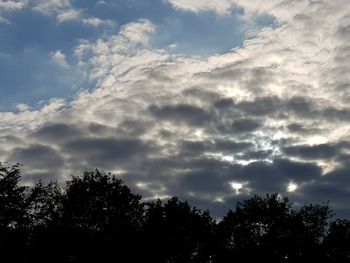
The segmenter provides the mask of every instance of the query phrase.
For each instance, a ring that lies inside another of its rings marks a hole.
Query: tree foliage
[[[334,219],[328,204],[306,204],[297,208],[287,198],[274,194],[263,196],[256,195],[244,201],[238,203],[219,220],[214,220],[208,211],[203,211],[175,197],[165,201],[157,200],[150,202],[143,202],[141,196],[133,193],[122,181],[111,174],[98,171],[88,171],[79,176],[74,176],[62,187],[56,181],[45,183],[40,181],[29,187],[21,186],[20,165],[7,166],[0,162],[0,251],[3,262],[101,262],[204,263],[249,262],[258,261],[279,262],[350,262],[350,220]]]
[[[207,211],[203,212],[196,208],[191,206],[186,202],[179,201],[179,199],[174,197],[163,203],[159,200],[147,204],[147,208],[145,216],[144,231],[146,248],[147,262],[167,262],[171,263],[190,262],[210,262],[210,241],[213,237],[213,230],[214,222]]]

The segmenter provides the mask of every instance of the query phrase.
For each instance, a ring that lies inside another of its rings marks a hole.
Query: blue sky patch
[[[73,19],[61,22],[53,15],[40,13],[29,8],[5,14],[11,24],[0,24],[0,89],[6,96],[1,100],[0,111],[14,110],[16,103],[24,103],[34,105],[39,101],[56,97],[71,98],[84,82],[74,69],[61,68],[50,62],[50,54],[58,50],[65,54],[68,63],[74,68],[73,51],[81,39],[93,42],[99,38],[117,34],[123,25],[144,18],[152,22],[157,29],[151,41],[151,47],[165,49],[173,53],[207,56],[217,53],[224,53],[235,47],[240,46],[244,40],[246,25],[241,18],[242,10],[233,10],[230,15],[219,16],[213,12],[193,13],[176,10],[170,4],[160,0],[148,0],[132,1],[128,0],[116,1],[77,0],[73,2],[72,8],[80,13],[80,19]],[[103,21],[112,21],[114,24],[109,23],[93,26],[81,22],[85,18],[97,18]],[[256,18],[256,26],[273,25],[273,20],[266,17]]]

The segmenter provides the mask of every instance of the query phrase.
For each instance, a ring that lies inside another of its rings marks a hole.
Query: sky
[[[177,196],[203,209],[208,209],[215,215],[221,216],[238,201],[246,199],[255,194],[276,193],[287,196],[296,204],[328,202],[338,217],[350,218],[350,86],[350,1],[343,0],[135,0],[0,0],[0,161],[23,164],[23,183],[30,184],[38,180],[56,180],[63,183],[72,174],[96,168],[114,173],[147,200]]]

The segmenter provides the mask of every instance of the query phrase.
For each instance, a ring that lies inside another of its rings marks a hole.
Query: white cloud
[[[50,53],[51,59],[54,63],[60,66],[60,67],[67,68],[69,67],[69,64],[67,63],[65,54],[60,51],[61,50],[57,50],[55,51]]]
[[[99,0],[96,5],[96,6],[101,5],[106,5],[108,4],[104,1],[102,0]]]
[[[8,11],[13,11],[20,10],[24,8],[28,2],[29,1],[23,0],[13,0],[3,1],[4,0],[0,1],[0,12],[1,10]]]
[[[71,7],[70,0],[32,0],[33,10],[40,12],[44,14],[48,15],[56,13],[59,13],[64,10],[71,9]]]
[[[206,12],[210,11],[215,13],[219,15],[225,15],[229,14],[232,9],[237,8],[243,8],[245,12],[245,16],[251,17],[252,16],[256,16],[256,14],[268,14],[276,17],[280,21],[286,21],[295,15],[299,13],[309,6],[313,8],[319,5],[319,2],[314,2],[310,4],[310,1],[306,0],[295,1],[283,0],[268,0],[270,1],[262,0],[218,0],[214,1],[208,0],[195,0],[191,1],[183,0],[168,0],[173,7],[177,9],[195,13]]]
[[[27,132],[31,130],[31,129],[35,129],[39,126],[50,120],[54,120],[57,116],[67,105],[64,99],[52,99],[44,105],[38,109],[34,109],[30,111],[22,111],[18,113],[8,112],[0,112],[1,119],[0,128],[6,130],[10,128],[13,129],[14,135],[18,131],[22,132]]]
[[[25,8],[28,4],[28,1],[30,0],[9,0],[3,1],[5,0],[0,0],[0,25],[3,24],[11,25],[11,21],[7,19],[4,15],[5,14],[9,12],[14,12],[19,11]]]
[[[73,9],[68,10],[62,11],[57,14],[57,21],[60,22],[66,22],[74,20],[76,20],[80,19],[81,15],[82,14],[78,11]]]
[[[12,23],[7,19],[5,18],[0,16],[0,24],[6,24],[10,25]]]
[[[0,12],[20,11],[26,8],[29,8],[34,11],[47,16],[52,16],[56,18],[59,23],[74,21],[79,21],[83,24],[96,27],[103,25],[107,25],[111,26],[116,25],[114,21],[109,19],[105,20],[95,17],[90,17],[85,15],[83,10],[78,9],[74,7],[70,0],[10,0],[8,1],[0,1]],[[11,22],[3,16],[0,16],[0,23],[8,24]]]
[[[127,25],[123,26],[120,34],[126,38],[128,40],[133,43],[135,43],[148,44],[149,36],[150,34],[155,32],[155,26],[150,21],[145,19],[142,19],[138,22],[128,23]]]
[[[70,0],[32,0],[32,10],[44,14],[42,15],[52,16],[56,17],[56,18],[59,23],[80,20],[83,15],[82,14],[81,10],[75,9],[72,5]]]
[[[95,17],[91,17],[89,18],[84,18],[82,19],[82,23],[90,26],[97,27],[103,25],[114,26],[115,24],[115,22],[114,21],[109,19],[107,20],[100,19]]]
[[[26,104],[17,104],[16,107],[19,111],[24,112],[25,111],[29,111],[30,110],[30,106]]]
[[[188,11],[192,12],[197,13],[205,11],[211,11],[215,12],[220,15],[224,15],[229,13],[231,9],[234,5],[234,0],[220,0],[216,1],[206,0],[194,0],[190,1],[184,0],[169,0],[170,4],[171,4],[177,9]]]

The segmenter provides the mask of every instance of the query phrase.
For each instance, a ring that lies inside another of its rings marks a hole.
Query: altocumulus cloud
[[[157,25],[144,18],[121,26],[119,33],[94,40],[80,40],[74,50],[75,66],[97,85],[94,90],[82,92],[71,102],[55,99],[38,109],[21,106],[18,112],[0,112],[0,159],[25,164],[25,180],[52,178],[63,180],[65,175],[93,168],[107,169],[115,173],[147,198],[165,197],[175,195],[185,198],[204,208],[211,208],[217,215],[232,205],[232,201],[241,199],[252,193],[276,192],[290,195],[293,200],[299,202],[309,201],[318,202],[328,200],[340,215],[350,216],[350,205],[344,201],[349,194],[349,148],[350,78],[349,74],[350,36],[349,1],[342,0],[326,1],[287,1],[279,0],[263,1],[237,0],[197,1],[168,0],[169,4],[180,12],[212,12],[219,16],[227,16],[235,8],[243,9],[242,19],[251,20],[257,14],[273,16],[277,22],[273,27],[265,27],[256,32],[239,47],[234,47],[230,52],[203,57],[177,54],[152,46],[152,39],[157,33]],[[73,8],[68,1],[33,2],[32,9],[62,18]],[[8,1],[0,6],[0,10],[24,8],[28,1]],[[57,50],[51,57],[64,64],[65,56]],[[84,18],[83,23],[99,25],[101,21]]]
[[[108,25],[115,25],[111,20],[105,20],[89,16],[84,13],[84,10],[80,9],[74,7],[71,0],[6,0],[0,2],[0,15],[9,15],[15,11],[24,10],[30,10],[37,13],[47,16],[51,16],[55,18],[58,23],[62,23],[74,20],[80,21],[81,23],[92,26],[98,26],[103,24]],[[0,16],[0,23],[5,22],[10,24],[10,20]]]

